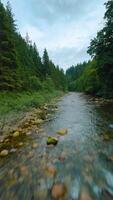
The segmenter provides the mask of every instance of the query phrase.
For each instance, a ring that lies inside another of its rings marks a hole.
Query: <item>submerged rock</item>
[[[51,176],[54,177],[56,175],[57,171],[54,165],[50,164],[45,167],[45,172],[47,176]]]
[[[57,145],[58,141],[58,139],[54,137],[48,137],[47,141],[47,145]]]
[[[52,194],[51,194],[53,199],[56,200],[61,200],[65,199],[65,197],[67,193],[67,189],[65,185],[61,183],[57,183],[59,184],[54,184],[52,188]]]
[[[56,133],[62,136],[67,134],[68,133],[68,129],[61,129],[56,132]]]
[[[0,152],[0,156],[2,156],[3,157],[8,155],[9,151],[5,149]]]
[[[89,192],[84,191],[80,194],[80,198],[77,200],[93,200],[89,194],[87,193]]]
[[[32,146],[32,148],[37,148],[38,146],[38,144],[37,143],[33,143]]]

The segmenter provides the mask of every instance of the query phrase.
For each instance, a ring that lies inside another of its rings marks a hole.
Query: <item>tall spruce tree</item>
[[[46,77],[50,75],[50,62],[47,50],[45,49],[44,51],[42,63],[43,63],[42,68],[42,73],[44,77]]]
[[[92,40],[90,46],[88,50],[88,52],[97,62],[97,71],[100,79],[101,87],[101,91],[102,89],[104,93],[111,93],[113,86],[113,1],[111,0],[109,0],[106,4],[105,2],[106,8],[106,10],[104,18],[105,20],[105,25],[103,29],[97,33],[97,37]]]
[[[6,11],[2,3],[0,1],[0,90],[4,90],[11,89],[9,90],[16,89],[17,89],[17,77],[16,70],[18,66],[17,63],[15,46],[14,41],[14,32],[15,26],[13,22],[12,14],[11,13],[11,9],[10,11],[8,6]]]

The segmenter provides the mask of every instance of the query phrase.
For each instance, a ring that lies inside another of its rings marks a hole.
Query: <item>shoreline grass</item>
[[[19,93],[15,92],[1,92],[0,95],[0,129],[2,129],[4,125],[8,125],[7,126],[10,124],[13,126],[16,122],[24,117],[25,113],[30,111],[34,108],[40,107],[40,106],[44,105],[44,104],[49,102],[53,99],[62,95],[63,93],[63,92],[55,90],[56,91],[50,91],[42,90],[44,91],[32,92],[23,92]]]

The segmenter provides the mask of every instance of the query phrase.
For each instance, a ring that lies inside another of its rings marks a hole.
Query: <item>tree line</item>
[[[91,56],[91,61],[69,68],[66,73],[68,80],[68,84],[69,90],[72,90],[85,91],[85,92],[101,96],[109,97],[113,97],[113,0],[109,0],[105,5],[106,7],[106,11],[104,17],[104,26],[97,34],[95,38],[91,40],[90,45],[88,48],[88,52]]]
[[[56,90],[54,89],[61,90],[65,90],[66,88],[66,78],[63,70],[58,67],[60,66],[55,66],[55,65],[50,59],[47,51],[45,48],[42,59],[40,56],[36,45],[36,44],[31,42],[27,33],[26,38],[23,38],[19,32],[18,33],[17,28],[10,4],[8,1],[6,8],[0,0],[0,91],[19,91],[36,90],[36,91],[44,89],[47,90]]]

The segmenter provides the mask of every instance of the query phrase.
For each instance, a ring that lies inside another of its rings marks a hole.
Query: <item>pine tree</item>
[[[106,6],[106,10],[104,18],[105,20],[105,25],[103,29],[97,33],[97,37],[92,40],[90,46],[88,50],[88,52],[97,62],[97,69],[100,80],[101,85],[101,89],[107,94],[107,93],[111,93],[113,86],[113,1],[111,0],[110,0],[105,4]]]
[[[16,70],[18,66],[17,67],[16,53],[15,48],[14,41],[13,28],[14,30],[13,20],[11,16],[11,11],[10,14],[10,19],[9,16],[9,9],[8,11],[6,10],[5,9],[2,3],[0,1],[0,90],[9,89],[16,89],[17,85],[17,79]]]
[[[44,77],[48,77],[46,76],[50,75],[50,63],[48,53],[46,49],[44,51],[42,63],[43,64],[42,67],[42,73]]]

